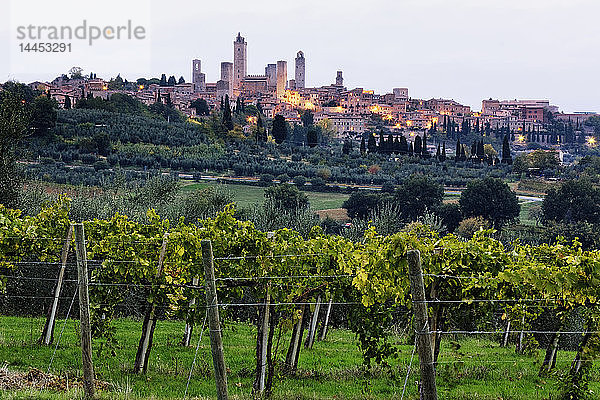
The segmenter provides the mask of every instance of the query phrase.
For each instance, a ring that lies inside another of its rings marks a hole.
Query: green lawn
[[[367,369],[361,368],[361,358],[352,333],[344,330],[332,330],[326,342],[317,342],[312,350],[301,349],[298,374],[289,378],[279,374],[275,379],[273,399],[400,399],[413,345],[401,344],[399,357],[391,361],[391,368],[384,370],[377,368]],[[535,356],[516,355],[513,348],[501,348],[494,342],[482,339],[459,339],[460,348],[448,341],[443,342],[437,373],[439,398],[466,400],[545,400],[556,391],[556,377],[538,378],[537,373],[543,352]],[[183,323],[174,321],[159,321],[154,336],[154,346],[149,361],[149,371],[146,376],[132,375],[131,370],[140,333],[140,321],[120,320],[115,323],[118,342],[113,355],[106,348],[98,355],[99,344],[94,342],[94,362],[98,378],[112,383],[112,389],[102,394],[102,398],[136,399],[141,398],[182,399],[199,332],[195,330],[191,348],[184,348],[178,345],[183,331]],[[0,317],[0,364],[7,364],[10,369],[23,370],[34,367],[46,372],[53,349],[36,344],[37,335],[43,325],[43,319]],[[254,367],[254,347],[256,331],[253,326],[242,323],[229,323],[223,332],[230,396],[234,399],[249,399],[252,386],[252,371]],[[80,376],[81,360],[77,338],[78,330],[77,321],[68,321],[51,370],[56,375],[75,377]],[[212,363],[208,335],[202,337],[199,354],[188,392],[192,398],[214,398],[215,389],[212,377]],[[59,399],[77,398],[77,394],[71,389],[69,393],[41,392],[33,390],[14,392],[0,392],[0,398]],[[418,359],[415,355],[404,399],[416,399],[416,384],[418,377]],[[556,370],[563,371],[568,369],[573,353],[560,351]],[[284,357],[290,333],[284,330],[277,358]],[[57,336],[64,323],[60,320],[55,331]],[[592,373],[592,378],[598,380],[598,369]],[[592,385],[594,390],[600,390],[597,382]]]
[[[192,191],[211,186],[219,185],[227,189],[231,194],[234,200],[240,207],[249,208],[262,203],[264,200],[264,194],[265,188],[256,186],[237,184],[198,183],[194,183],[183,186],[183,191]],[[341,208],[342,203],[350,196],[346,194],[334,193],[326,193],[307,191],[303,191],[308,197],[312,210],[320,210],[336,208]]]

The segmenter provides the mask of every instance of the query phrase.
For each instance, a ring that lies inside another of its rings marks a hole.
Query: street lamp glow
[[[587,140],[587,144],[590,146],[594,146],[596,143],[596,138],[594,137],[588,137]]]

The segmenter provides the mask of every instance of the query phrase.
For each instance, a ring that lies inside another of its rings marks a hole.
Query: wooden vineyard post
[[[523,309],[523,313],[521,321],[521,329],[519,333],[517,346],[516,347],[516,352],[520,354],[523,354],[523,342],[524,338],[525,320],[525,312]]]
[[[292,332],[292,336],[285,363],[287,368],[288,372],[292,372],[296,370],[297,367],[298,355],[300,351],[304,322],[304,317],[306,305],[301,305],[299,309],[299,318],[293,328]]]
[[[84,228],[83,224],[79,223],[74,226],[75,239],[76,243],[76,256],[78,275],[78,286],[80,314],[81,336],[82,363],[83,367],[83,382],[85,398],[94,398],[94,371],[92,359],[91,325],[90,320],[89,301],[86,250]]]
[[[321,296],[319,295],[316,301],[315,307],[310,323],[310,328],[307,338],[305,342],[305,348],[312,349],[314,342],[316,334],[317,324],[320,310],[321,300]]]
[[[263,317],[261,333],[261,338],[260,357],[259,364],[260,368],[258,381],[257,394],[262,395],[265,390],[265,383],[266,379],[268,362],[267,358],[269,334],[270,328],[270,284],[268,284],[266,290],[264,313]]]
[[[192,318],[193,313],[191,310],[188,314],[184,331],[184,336],[182,342],[182,346],[186,347],[190,346],[191,337],[193,332],[193,316]],[[195,288],[197,286],[200,278],[196,275],[193,279],[192,284]],[[190,310],[196,303],[196,295],[190,300],[189,306]]]
[[[201,244],[204,268],[205,275],[206,297],[206,302],[208,314],[209,327],[209,331],[215,376],[217,395],[217,400],[227,400],[228,398],[226,369],[220,325],[218,304],[215,280],[212,244],[210,240],[202,240]]]
[[[505,333],[504,332],[502,343],[502,347],[506,347],[508,344],[510,333],[511,323],[510,319],[507,319],[507,323]]]
[[[73,234],[73,224],[71,224],[68,230],[66,240],[63,247],[61,255],[61,265],[55,289],[53,303],[47,318],[45,326],[40,339],[43,344],[48,345],[52,344],[55,323],[59,300],[63,282],[69,250],[70,244]]]
[[[323,342],[326,338],[328,327],[331,312],[333,303],[333,296],[332,296],[329,301],[327,309],[324,323],[319,340]]]
[[[146,373],[148,364],[148,360],[152,344],[153,333],[156,325],[156,305],[152,304],[144,319],[142,330],[142,334],[138,348],[135,361],[134,370],[137,374],[141,372]],[[159,256],[156,277],[157,278],[161,277],[166,251],[168,234],[164,234]]]
[[[428,313],[425,295],[425,290],[421,266],[420,252],[417,250],[410,250],[407,254],[409,270],[409,274],[413,306],[414,322],[417,339],[417,348],[420,364],[421,390],[421,399],[426,400],[437,400],[437,393],[432,349],[428,324]]]

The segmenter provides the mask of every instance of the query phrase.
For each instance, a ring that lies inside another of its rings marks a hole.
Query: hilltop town
[[[391,93],[379,94],[367,88],[346,88],[342,71],[335,72],[335,82],[328,85],[312,87],[307,86],[306,66],[309,61],[303,51],[298,51],[294,63],[293,74],[288,72],[288,61],[280,60],[266,65],[263,74],[248,74],[247,41],[239,32],[233,43],[233,62],[225,61],[220,64],[220,78],[215,82],[208,81],[200,59],[192,59],[191,82],[163,74],[161,78],[148,79],[142,78],[132,82],[119,77],[106,80],[98,77],[93,73],[83,76],[80,69],[74,68],[70,76],[63,75],[50,82],[31,82],[29,87],[49,94],[61,108],[69,108],[83,98],[97,97],[108,100],[115,92],[130,95],[147,105],[158,103],[168,104],[189,117],[196,118],[209,113],[198,108],[198,101],[202,98],[209,110],[221,109],[226,96],[233,107],[239,102],[260,106],[264,118],[271,119],[280,114],[290,124],[301,124],[302,112],[312,111],[314,123],[327,120],[337,139],[360,141],[366,132],[382,129],[395,136],[405,135],[411,143],[416,135],[443,133],[454,137],[456,133],[480,133],[484,136],[502,136],[508,133],[513,146],[524,149],[528,143],[561,149],[561,144],[577,143],[595,145],[594,127],[586,123],[596,113],[588,112],[563,113],[547,99],[529,100],[511,100],[483,99],[480,110],[475,110],[454,100],[437,98],[427,99],[411,98],[407,87],[392,88]],[[257,120],[249,118],[243,130],[248,133]],[[435,144],[430,142],[431,151],[435,153]],[[561,162],[564,155],[560,152]]]

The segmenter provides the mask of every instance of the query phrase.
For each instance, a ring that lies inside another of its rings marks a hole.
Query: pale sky
[[[134,81],[142,72],[156,77],[163,73],[191,80],[191,59],[200,58],[209,83],[219,80],[220,61],[233,61],[233,40],[239,30],[248,42],[248,74],[263,74],[265,65],[280,60],[288,60],[288,79],[293,78],[294,60],[297,50],[302,50],[306,58],[306,86],[319,86],[334,83],[336,70],[343,70],[347,88],[361,87],[385,94],[395,87],[409,87],[411,97],[428,99],[434,97],[451,98],[480,110],[483,98],[546,98],[565,111],[600,111],[600,0],[364,0],[306,0],[300,1],[254,0],[205,1],[201,0],[120,0],[117,7],[106,2],[90,1],[57,0],[14,0],[17,4],[45,2],[61,12],[61,18],[71,16],[73,23],[81,22],[82,16],[91,20],[101,11],[105,11],[108,18],[128,18],[148,25],[149,61],[143,56],[148,50],[140,44],[133,48],[126,46],[113,54],[109,47],[94,45],[78,58],[50,59],[39,58],[29,63],[13,55],[11,64],[4,56],[0,60],[0,80],[48,80],[76,64],[103,77],[120,75]],[[9,55],[17,45],[15,23],[24,24],[22,14],[33,18],[40,8],[28,4],[28,13],[3,13],[0,17],[0,51]]]

